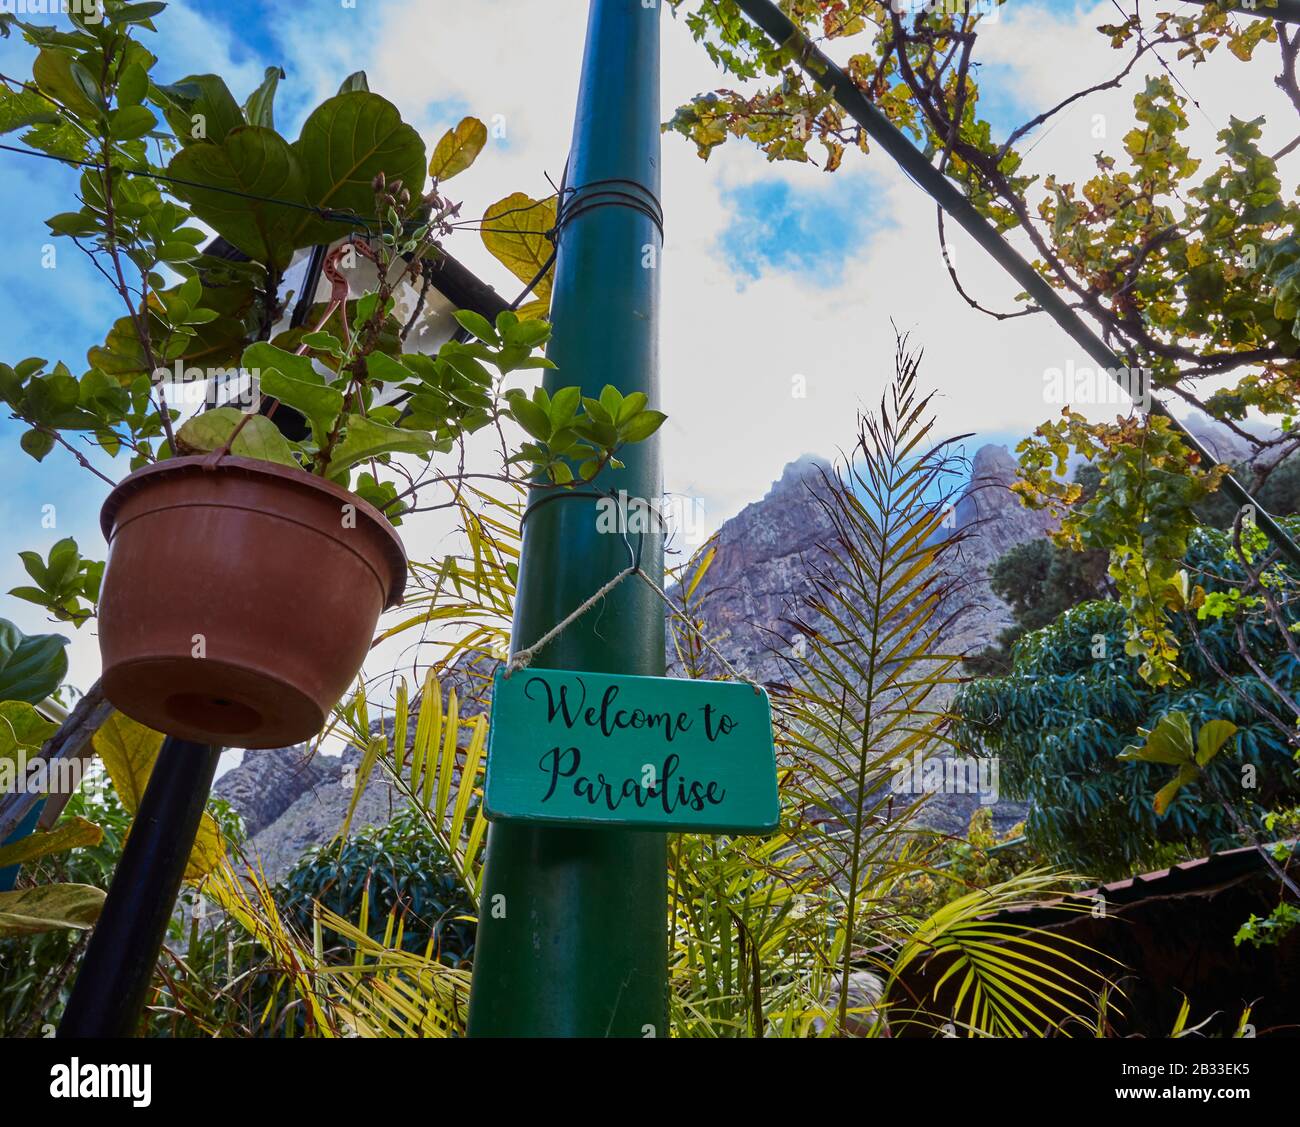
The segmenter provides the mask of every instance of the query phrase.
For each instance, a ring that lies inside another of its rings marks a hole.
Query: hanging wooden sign
[[[498,672],[494,687],[485,794],[486,816],[493,820],[737,834],[767,834],[778,828],[779,812],[770,704],[766,693],[742,683],[526,669],[507,677]]]

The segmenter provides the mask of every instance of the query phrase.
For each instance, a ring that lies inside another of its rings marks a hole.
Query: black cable
[[[652,220],[662,238],[664,234],[664,220],[662,206],[653,192],[640,182],[625,178],[603,178],[571,189],[562,188],[556,223],[551,233],[553,242],[557,242],[564,226],[578,216],[604,206],[623,206],[639,212]],[[637,191],[621,191],[603,186],[616,184],[629,185]],[[569,193],[568,201],[564,197],[565,192]]]
[[[521,532],[534,511],[554,501],[562,499],[586,499],[619,501],[619,493],[611,487],[608,491],[598,491],[571,489],[556,487],[553,492],[547,493],[538,500],[528,504],[521,515],[520,524]],[[640,570],[643,546],[646,533],[644,529],[639,529],[637,548],[633,548],[625,530],[620,533],[628,553],[629,566],[638,571]]]
[[[602,492],[585,491],[557,488],[552,492],[548,492],[539,499],[529,504],[521,515],[520,527],[522,529],[534,511],[556,500],[577,498],[601,500],[606,498],[606,494]]]

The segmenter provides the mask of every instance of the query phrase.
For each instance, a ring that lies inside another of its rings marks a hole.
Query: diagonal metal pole
[[[521,823],[494,823],[489,832],[469,1017],[471,1036],[667,1036],[667,968],[666,837],[661,833],[619,830],[535,828]],[[570,158],[557,231],[558,250],[551,312],[554,331],[548,354],[559,368],[546,376],[548,388],[578,383],[592,397],[608,382],[626,393],[641,391],[659,408],[657,369],[658,269],[662,237],[659,201],[659,4],[642,0],[592,0]],[[629,563],[624,537],[597,530],[597,500],[590,489],[544,501],[536,494],[526,519],[513,636],[515,649],[531,645]],[[664,674],[665,630],[663,610],[645,583],[624,582],[590,613],[545,647],[538,666],[645,675]],[[601,474],[600,485],[654,501],[661,491],[657,438],[621,453],[626,469]],[[662,542],[646,535],[640,564],[657,582],[662,577]]]
[[[737,5],[779,46],[789,50],[795,62],[847,112],[877,144],[896,160],[905,173],[937,202],[985,250],[990,254],[1096,363],[1114,377],[1128,367],[1051,285],[1013,248],[961,193],[864,94],[846,73],[831,61],[771,0],[736,0]],[[1227,475],[1220,486],[1239,506],[1252,506],[1257,526],[1292,564],[1300,568],[1300,547],[1233,475]],[[1203,465],[1215,465],[1219,461],[1152,395],[1151,412],[1169,418],[1184,444],[1199,455]]]
[[[1244,17],[1270,18],[1283,23],[1300,23],[1300,0],[1231,0],[1226,4],[1219,0],[1219,7],[1228,8]],[[1216,2],[1216,0],[1190,0],[1190,2],[1205,6]]]
[[[58,1030],[60,1038],[121,1038],[135,1035],[222,749],[169,737],[163,743],[129,833]]]

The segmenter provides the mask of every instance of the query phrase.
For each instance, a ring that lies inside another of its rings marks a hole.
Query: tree
[[[1115,603],[1093,600],[1072,608],[1049,626],[1025,636],[1013,648],[1010,674],[963,685],[956,702],[959,741],[974,753],[999,757],[1005,792],[1030,804],[1025,830],[1031,844],[1047,858],[1102,876],[1121,876],[1141,866],[1242,843],[1239,828],[1217,796],[1229,795],[1244,824],[1261,837],[1268,810],[1300,799],[1300,787],[1286,723],[1269,719],[1274,692],[1267,682],[1294,696],[1300,687],[1300,667],[1271,615],[1176,618],[1190,680],[1183,686],[1153,686],[1137,675],[1139,656],[1129,650],[1124,610]],[[1184,785],[1167,807],[1153,799],[1169,781],[1166,765],[1118,760],[1127,745],[1140,742],[1139,729],[1154,729],[1162,716],[1183,712],[1197,729],[1215,720],[1232,721],[1240,730],[1238,740],[1205,768],[1206,779]],[[1214,601],[1245,582],[1228,532],[1201,529],[1192,538],[1186,566],[1204,578],[1207,599]],[[1243,655],[1237,632],[1245,634],[1249,653],[1269,656],[1256,670]],[[1300,619],[1293,605],[1284,612],[1291,630]]]
[[[1300,457],[1292,455],[1272,470],[1254,494],[1261,505],[1275,515],[1289,515],[1300,513]],[[1237,506],[1221,493],[1215,493],[1205,499],[1196,509],[1197,517],[1205,523],[1217,528],[1230,528],[1237,515]],[[1233,471],[1242,480],[1250,480],[1251,468],[1248,464],[1237,464]]]
[[[1043,277],[1097,329],[1150,390],[1181,399],[1217,418],[1256,452],[1263,475],[1300,447],[1300,433],[1290,426],[1300,401],[1300,239],[1300,201],[1283,187],[1276,156],[1261,149],[1262,118],[1230,118],[1214,154],[1192,154],[1184,140],[1187,102],[1162,64],[1165,50],[1198,65],[1217,49],[1246,62],[1275,43],[1279,60],[1277,83],[1300,113],[1300,31],[1220,5],[1204,4],[1188,15],[1117,10],[1117,21],[1097,29],[1123,57],[1115,73],[1072,93],[1000,138],[980,111],[980,32],[999,4],[891,4],[883,0],[792,0],[780,8],[813,41],[830,41],[848,76],[896,127],[908,134],[993,226],[1022,247]],[[1149,413],[1095,425],[1069,409],[1021,445],[1023,480],[1017,484],[1027,504],[1053,507],[1065,518],[1060,543],[1109,553],[1111,579],[1133,627],[1131,644],[1142,649],[1141,676],[1157,686],[1184,681],[1177,640],[1167,621],[1190,597],[1178,577],[1197,506],[1217,489],[1223,470],[1201,464],[1164,417]],[[758,90],[718,89],[681,106],[669,126],[694,141],[702,158],[730,137],[745,138],[774,160],[813,162],[815,145],[827,172],[839,169],[850,146],[867,151],[867,136],[801,68],[797,40],[776,46],[729,0],[672,0],[718,67]],[[1080,184],[1027,172],[1020,144],[1036,130],[1138,72],[1139,63],[1149,70],[1119,152],[1097,152],[1094,175]],[[1109,487],[1082,501],[1076,486],[1061,480],[1071,451],[1096,464]],[[953,284],[967,304],[1002,319],[1040,313],[1036,306],[992,312],[966,291],[946,249],[942,209],[937,230]],[[1240,425],[1252,407],[1283,424],[1263,436]],[[1204,398],[1197,381],[1213,376],[1221,388]]]
[[[1011,647],[1025,633],[1046,626],[1062,613],[1081,602],[1100,596],[1106,584],[1106,555],[1098,551],[1076,552],[1061,547],[1046,538],[1013,546],[989,568],[989,579],[993,592],[1011,608],[1013,624],[1000,632],[994,646],[964,659],[965,671],[977,677],[1009,673],[1011,665]],[[1075,480],[1082,485],[1085,497],[1094,494],[1100,481],[1096,468],[1083,462],[1076,470]]]

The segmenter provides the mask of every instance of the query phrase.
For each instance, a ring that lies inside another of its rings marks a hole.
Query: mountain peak
[[[1017,462],[1006,445],[989,443],[983,446],[976,452],[971,464],[971,483],[998,483],[1009,486],[1016,478]]]
[[[820,481],[822,472],[831,472],[833,467],[831,462],[821,456],[805,452],[798,458],[786,464],[779,479],[774,482],[765,496],[764,500],[802,488],[806,484],[813,484]]]

